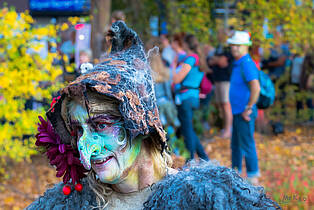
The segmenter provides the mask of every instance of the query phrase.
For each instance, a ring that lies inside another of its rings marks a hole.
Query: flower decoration
[[[35,146],[42,147],[46,148],[46,154],[48,158],[51,165],[56,166],[57,174],[56,172],[56,177],[63,177],[63,181],[65,185],[71,180],[73,185],[80,182],[78,181],[87,175],[83,174],[88,171],[83,167],[78,157],[79,155],[78,151],[74,150],[71,145],[63,144],[61,141],[60,137],[54,130],[52,126],[49,121],[44,120],[40,115],[39,117],[40,123],[38,123],[38,134],[36,134],[36,141]]]

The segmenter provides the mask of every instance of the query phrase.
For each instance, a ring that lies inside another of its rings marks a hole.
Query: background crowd
[[[251,39],[252,33],[245,31],[237,31],[231,26],[227,29],[220,28],[217,32],[217,44],[207,43],[201,43],[195,35],[184,32],[171,33],[167,31],[157,36],[150,37],[145,43],[155,80],[155,93],[162,123],[168,133],[169,144],[177,155],[182,155],[183,151],[187,151],[185,156],[187,161],[195,158],[195,155],[204,160],[209,160],[199,137],[206,141],[205,135],[209,139],[213,137],[207,135],[210,131],[211,126],[219,128],[215,135],[223,139],[231,139],[232,167],[237,169],[241,174],[242,168],[242,156],[245,156],[248,177],[254,184],[258,184],[257,177],[259,177],[258,161],[254,138],[255,124],[259,131],[277,134],[284,132],[284,124],[280,121],[270,121],[265,114],[265,107],[257,110],[256,104],[259,94],[260,84],[251,84],[252,80],[259,81],[258,71],[264,71],[274,83],[278,85],[280,90],[285,90],[287,85],[294,85],[296,93],[302,90],[311,91],[313,87],[312,78],[313,64],[311,59],[312,51],[310,46],[305,46],[303,55],[290,53],[289,43],[279,41],[270,48],[268,56],[263,55],[264,49],[252,43]],[[296,117],[303,108],[303,100],[307,108],[307,114],[302,123],[313,124],[314,109],[312,96],[308,95],[305,99],[296,99]],[[80,64],[86,62],[91,62],[91,55],[89,50],[83,49],[79,54],[79,64],[72,75],[76,77],[80,75]],[[126,21],[126,15],[121,11],[114,11],[110,23],[117,21]],[[220,124],[210,119],[215,114],[208,114],[210,106],[214,106],[221,122]],[[71,63],[74,54],[66,54],[63,49],[68,49],[66,40],[60,48],[60,53],[67,55]],[[201,133],[196,132],[193,120],[201,120],[203,128]],[[105,37],[103,43],[102,54],[96,62],[101,61],[103,56],[108,52]],[[289,80],[283,83],[279,79],[288,74]],[[202,113],[197,117],[193,117],[193,113],[198,110]],[[281,40],[282,33],[278,32],[275,35],[277,39]],[[285,93],[277,96],[277,100],[283,100]],[[185,149],[179,143],[183,138]],[[251,62],[242,62],[247,58]],[[286,104],[280,104],[283,108]]]

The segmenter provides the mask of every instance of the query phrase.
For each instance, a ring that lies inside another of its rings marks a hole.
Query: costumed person
[[[26,208],[29,209],[176,209],[275,209],[278,205],[267,197],[261,188],[253,186],[242,180],[235,171],[209,162],[199,165],[192,165],[187,170],[177,171],[171,168],[171,159],[167,151],[166,136],[159,119],[151,74],[142,43],[135,32],[127,27],[123,22],[118,21],[113,24],[108,34],[112,44],[111,52],[105,61],[92,68],[86,67],[81,76],[60,91],[61,95],[55,100],[47,114],[47,121],[40,117],[36,145],[44,148],[51,164],[56,167],[58,177],[63,177],[63,183],[56,184],[53,188],[49,189],[39,198]]]

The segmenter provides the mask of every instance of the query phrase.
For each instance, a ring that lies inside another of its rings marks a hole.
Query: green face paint
[[[100,180],[105,183],[116,184],[120,182],[124,171],[128,168],[131,167],[140,151],[141,141],[139,140],[134,140],[132,147],[127,140],[127,135],[125,130],[121,123],[107,115],[94,116],[92,122],[89,120],[86,109],[79,104],[72,104],[72,119],[76,122],[75,125],[81,133],[77,144],[80,155],[80,159],[85,168],[89,170],[92,168],[95,172]]]

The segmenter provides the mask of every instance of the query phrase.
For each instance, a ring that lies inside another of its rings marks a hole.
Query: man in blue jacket
[[[229,94],[233,117],[233,127],[231,144],[232,156],[232,167],[236,169],[240,174],[242,170],[242,158],[244,155],[246,163],[248,180],[254,184],[258,184],[258,178],[259,174],[258,161],[254,137],[254,125],[257,113],[256,103],[258,99],[260,90],[260,86],[258,78],[258,69],[248,53],[248,49],[251,44],[250,36],[247,32],[241,31],[236,31],[232,37],[227,40],[231,47],[231,52],[235,59],[230,82],[230,90]]]

